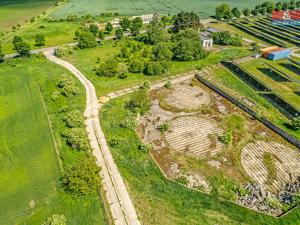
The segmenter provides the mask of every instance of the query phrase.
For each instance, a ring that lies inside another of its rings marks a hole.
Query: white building
[[[203,48],[209,48],[213,46],[213,39],[211,35],[211,33],[207,32],[201,32],[199,36],[200,36],[200,41],[202,42]]]
[[[138,17],[142,19],[143,23],[144,24],[148,24],[153,20],[154,16],[154,14],[145,14],[147,15],[135,16],[131,17],[131,20]]]

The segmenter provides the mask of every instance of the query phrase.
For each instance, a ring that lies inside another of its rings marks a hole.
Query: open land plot
[[[80,49],[73,52],[74,53],[65,59],[70,62],[74,65],[84,74],[92,81],[96,88],[98,96],[102,96],[111,92],[141,84],[145,81],[152,81],[157,80],[162,78],[191,70],[197,67],[202,67],[218,63],[222,60],[226,60],[238,58],[253,54],[246,48],[229,48],[219,52],[212,53],[206,58],[201,60],[195,61],[181,62],[173,61],[170,63],[169,72],[163,75],[150,76],[146,76],[140,73],[130,73],[126,79],[121,79],[117,77],[105,77],[97,76],[95,69],[100,63],[104,61],[111,56],[118,55],[120,54],[120,49],[123,43],[123,41],[117,43],[117,45],[112,41],[104,41],[102,45],[98,47],[90,49]],[[149,49],[149,46],[145,47]]]
[[[220,5],[220,1],[214,0],[210,1],[200,0],[190,0],[187,5],[187,2],[183,0],[169,0],[165,1],[153,0],[155,1],[131,0],[120,1],[114,0],[96,0],[88,1],[72,0],[62,8],[54,12],[52,16],[61,17],[65,17],[70,14],[74,14],[83,15],[87,14],[98,15],[103,12],[117,12],[123,15],[139,15],[152,13],[169,14],[173,14],[177,13],[181,11],[193,11],[200,15],[201,17],[206,18],[214,14],[216,7]],[[252,7],[256,5],[263,2],[262,0],[248,1],[227,0],[225,2],[239,8]]]
[[[65,70],[43,59],[31,56],[33,58],[23,59],[11,59],[0,65],[0,103],[1,107],[0,114],[0,191],[0,224],[6,225],[13,224],[41,224],[45,219],[53,214],[65,214],[68,224],[106,224],[103,208],[97,194],[80,198],[74,197],[63,192],[59,184],[60,172],[58,158],[60,158],[64,167],[68,167],[77,158],[83,156],[79,154],[74,154],[61,137],[61,133],[64,128],[63,119],[66,113],[57,113],[61,105],[69,104],[67,111],[75,109],[80,110],[83,114],[85,97],[84,90],[80,85],[80,95],[68,100],[61,97],[54,101],[50,98],[57,89],[56,85],[61,75],[73,76]],[[60,157],[57,157],[47,117],[47,113],[51,122]],[[48,112],[46,112],[44,107],[44,101]]]
[[[0,3],[0,32],[8,31],[11,30],[12,26],[18,24],[22,25],[26,22],[25,21],[30,19],[31,17],[40,15],[43,12],[50,7],[54,5],[56,1],[54,0],[2,0]]]
[[[45,19],[40,19],[42,20],[37,21],[33,24],[29,25],[20,32],[19,36],[31,46],[31,49],[44,48],[44,47],[55,46],[67,43],[74,42],[75,32],[80,27],[80,23],[78,22],[62,21],[64,22],[49,22]],[[13,47],[12,40],[13,36],[5,39],[2,44],[4,53],[7,54],[14,52]],[[36,34],[43,34],[45,37],[45,46],[35,46],[35,38]]]
[[[134,202],[136,208],[143,224],[213,224],[217,223],[226,224],[292,224],[299,220],[297,212],[300,210],[297,208],[285,217],[279,219],[261,214],[219,199],[217,205],[214,196],[209,195],[189,189],[178,184],[168,181],[161,174],[160,170],[153,161],[151,156],[138,148],[141,142],[136,132],[131,129],[120,128],[120,123],[128,118],[129,111],[123,106],[131,99],[131,95],[127,95],[113,100],[104,105],[100,116],[103,129],[107,140],[118,139],[119,143],[118,146],[111,146],[112,153],[120,171],[125,180]],[[203,165],[203,161],[190,159],[189,157],[189,162],[199,166]],[[231,182],[225,182],[227,186]],[[214,168],[214,174],[216,174],[216,169]],[[206,167],[208,171],[210,167]]]

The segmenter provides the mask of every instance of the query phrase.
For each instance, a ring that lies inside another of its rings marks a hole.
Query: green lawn
[[[68,110],[77,109],[83,112],[85,99],[84,88],[80,86],[80,95],[71,99],[60,98],[55,102],[51,100],[51,95],[56,89],[56,84],[61,74],[65,73],[72,77],[67,71],[44,59],[33,57],[28,59],[16,59],[8,60],[0,66],[0,166],[0,224],[6,225],[15,224],[40,224],[48,217],[53,214],[64,214],[67,219],[67,224],[106,224],[102,205],[97,194],[84,197],[74,197],[64,193],[58,184],[61,173],[45,110],[43,104],[44,100],[54,130],[54,134],[63,163],[64,167],[68,167],[77,158],[85,156],[81,154],[74,154],[62,138],[60,134],[64,128],[63,113],[58,113],[58,108],[65,104],[71,105]]]
[[[50,7],[53,6],[56,1],[54,0],[1,0],[0,3],[0,32],[4,32],[11,30],[12,26],[18,24],[23,25],[25,22],[27,20],[34,16],[37,16]]]
[[[101,125],[104,131],[107,141],[117,137],[120,142],[120,146],[111,149],[113,156],[129,190],[135,206],[143,224],[147,225],[190,224],[196,225],[211,224],[242,224],[265,225],[280,224],[284,225],[293,224],[300,224],[300,212],[298,208],[282,219],[272,217],[255,212],[239,206],[196,191],[193,191],[180,185],[167,181],[161,173],[149,154],[141,152],[138,148],[140,141],[137,135],[134,131],[127,129],[120,129],[119,123],[124,120],[128,114],[127,110],[124,106],[126,101],[128,101],[129,96],[125,96],[111,101],[104,106],[100,115],[101,121]]]
[[[80,22],[71,22],[67,21],[59,22],[49,22],[48,23],[46,19],[42,19],[32,24],[29,25],[20,32],[19,36],[23,38],[23,40],[29,43],[32,49],[41,48],[40,46],[35,46],[35,38],[36,34],[43,34],[45,37],[45,46],[41,47],[55,46],[71,42],[74,42],[75,32],[80,26]],[[6,39],[6,40],[3,44],[3,50],[6,54],[14,52],[12,42],[13,34],[11,37]]]
[[[263,0],[244,1],[232,0],[221,1],[217,0],[212,0],[208,1],[204,0],[189,0],[188,2],[183,0],[168,0],[164,1],[156,0],[152,1],[146,0],[125,0],[121,1],[113,0],[96,0],[86,1],[76,0],[72,0],[62,8],[54,12],[53,16],[61,17],[65,17],[71,13],[82,15],[87,14],[98,15],[102,12],[117,12],[123,15],[138,15],[152,13],[169,14],[167,13],[173,14],[177,13],[181,11],[193,11],[199,14],[200,16],[205,18],[213,15],[216,7],[223,3],[227,3],[234,7],[244,8],[247,7],[253,7],[257,4],[264,2]]]
[[[251,54],[250,50],[238,48],[229,48],[221,52],[215,53],[211,53],[207,58],[200,60],[196,61],[184,62],[180,62],[172,61],[170,65],[169,71],[166,75],[148,76],[141,74],[129,74],[128,78],[124,79],[120,79],[116,77],[109,78],[105,77],[100,77],[96,75],[94,69],[98,64],[96,63],[99,57],[101,62],[107,58],[112,55],[118,54],[120,50],[120,43],[115,47],[113,41],[106,41],[100,46],[95,48],[87,49],[81,49],[74,51],[73,55],[71,55],[66,59],[74,65],[85,75],[92,81],[96,88],[98,95],[101,96],[111,92],[141,84],[146,80],[151,81],[157,80],[162,78],[166,76],[174,75],[197,68],[207,66],[218,63],[222,60],[227,60],[242,57]]]

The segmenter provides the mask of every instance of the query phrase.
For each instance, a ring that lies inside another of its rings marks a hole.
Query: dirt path
[[[136,212],[125,185],[111,154],[105,139],[105,137],[100,125],[99,116],[99,112],[101,105],[99,104],[95,89],[92,83],[77,69],[71,64],[54,56],[53,54],[53,50],[49,50],[44,52],[47,58],[55,63],[64,67],[74,74],[84,86],[86,90],[86,107],[85,114],[84,112],[86,128],[91,146],[93,150],[93,155],[96,157],[97,163],[101,168],[100,174],[102,178],[102,183],[106,198],[110,208],[110,212],[115,224],[118,225],[140,225]]]

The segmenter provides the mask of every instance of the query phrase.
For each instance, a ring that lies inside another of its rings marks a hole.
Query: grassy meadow
[[[93,194],[89,196],[75,197],[65,193],[58,184],[62,172],[59,167],[58,158],[62,161],[63,168],[67,168],[78,158],[84,157],[83,154],[75,153],[67,145],[60,135],[65,126],[63,121],[64,113],[58,113],[58,109],[63,105],[69,105],[66,113],[70,110],[77,109],[83,112],[85,104],[85,95],[84,88],[77,83],[80,88],[80,94],[72,99],[67,99],[62,96],[55,101],[51,100],[52,93],[57,89],[56,85],[61,74],[72,75],[62,68],[42,58],[32,56],[31,58],[6,60],[0,67],[0,175],[0,225],[25,224],[40,224],[53,214],[64,214],[68,224],[106,224],[105,214],[98,194]],[[50,119],[58,149],[55,149],[47,116],[47,112]]]
[[[208,1],[204,0],[189,0],[188,2],[183,0],[169,0],[165,1],[155,0],[151,1],[147,0],[125,0],[121,1],[113,0],[95,0],[87,1],[75,0],[71,0],[63,7],[54,12],[51,16],[60,17],[65,17],[71,13],[81,15],[89,14],[94,15],[98,15],[103,12],[117,12],[123,15],[139,15],[152,13],[167,14],[173,14],[177,13],[181,11],[193,11],[200,15],[203,19],[213,15],[216,7],[223,3],[227,3],[234,7],[244,8],[247,7],[253,7],[257,4],[264,2],[263,0],[244,1],[232,0],[221,1],[217,0],[212,0]]]
[[[30,19],[31,17],[40,15],[43,12],[50,7],[54,5],[56,1],[54,0],[1,0],[0,3],[0,32],[5,32],[11,30],[12,26],[19,24],[22,25],[26,22],[25,21]]]

